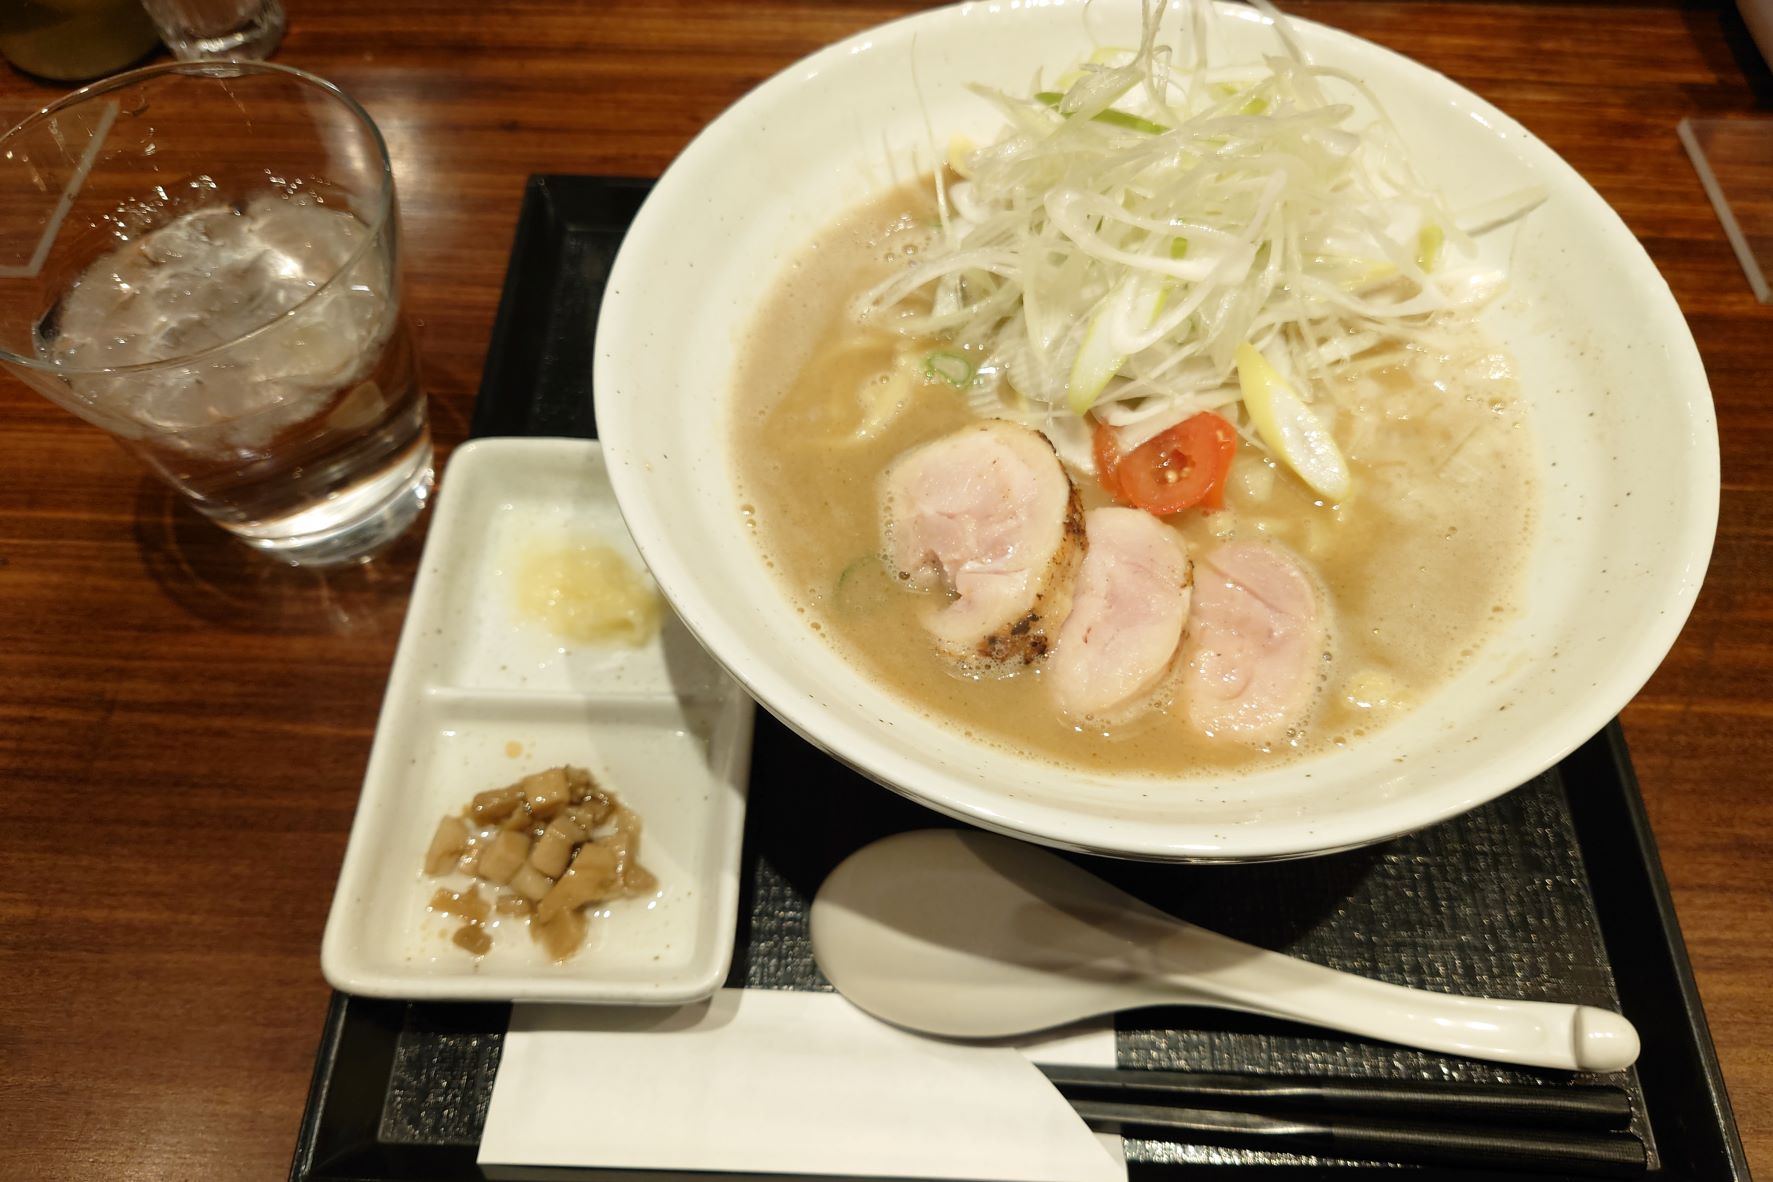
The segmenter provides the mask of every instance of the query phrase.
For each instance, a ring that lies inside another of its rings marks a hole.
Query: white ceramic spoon
[[[822,885],[811,909],[811,935],[817,963],[836,989],[865,1011],[905,1028],[957,1038],[994,1038],[1023,1034],[1114,1011],[1158,1004],[1207,1005],[1269,1015],[1414,1047],[1503,1062],[1594,1072],[1618,1071],[1636,1060],[1640,1043],[1634,1027],[1619,1014],[1589,1006],[1472,998],[1401,987],[1340,972],[1229,939],[1162,913],[1055,855],[1025,843],[974,831],[930,830],[898,834],[866,846],[837,867]]]

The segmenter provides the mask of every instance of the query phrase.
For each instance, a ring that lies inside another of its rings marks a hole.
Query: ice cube
[[[340,391],[363,378],[393,326],[388,274],[379,252],[371,252],[325,289],[321,288],[364,242],[369,229],[347,212],[261,195],[241,209],[219,204],[182,215],[93,263],[63,296],[45,352],[74,369],[113,367],[186,357],[227,346],[186,365],[125,376],[87,375],[71,383],[89,404],[129,409],[139,434],[179,433],[181,446],[220,458],[264,450],[281,432],[323,412]]]

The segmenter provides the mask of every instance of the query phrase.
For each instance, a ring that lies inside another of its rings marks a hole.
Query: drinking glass
[[[0,137],[0,365],[73,413],[104,429],[205,514],[252,546],[294,564],[328,565],[356,560],[401,533],[421,511],[432,485],[432,448],[412,337],[401,307],[398,217],[385,143],[364,110],[332,84],[287,66],[231,63],[172,63],[126,73],[69,95]]]
[[[285,31],[285,17],[281,0],[141,0],[170,51],[181,60],[207,59],[261,60],[274,52]]]

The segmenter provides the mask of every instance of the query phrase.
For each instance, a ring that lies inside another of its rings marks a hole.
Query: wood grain
[[[325,576],[274,569],[239,550],[147,478],[102,436],[5,378],[0,387],[0,767],[11,816],[0,841],[0,1178],[274,1179],[286,1172],[327,994],[317,949],[420,543],[416,536],[367,569]],[[1297,10],[1420,59],[1516,116],[1588,177],[1644,242],[1686,311],[1711,376],[1722,431],[1725,496],[1712,573],[1680,644],[1626,714],[1626,726],[1751,1160],[1773,1172],[1773,1027],[1764,996],[1773,975],[1773,796],[1762,787],[1773,751],[1773,313],[1753,301],[1673,132],[1683,115],[1764,112],[1773,87],[1731,9],[1667,3],[1628,6],[1321,0]],[[401,189],[410,287],[439,440],[446,448],[465,434],[525,176],[536,171],[653,175],[734,98],[798,56],[907,9],[897,4],[764,0],[639,3],[300,0],[279,60],[327,75],[361,99],[386,132]],[[11,121],[57,92],[8,72],[0,75],[0,120]],[[99,832],[70,833],[65,817],[97,808]]]

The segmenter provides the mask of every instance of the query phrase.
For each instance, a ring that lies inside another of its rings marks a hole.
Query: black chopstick
[[[1358,1118],[1271,1116],[1245,1112],[1071,1099],[1072,1106],[1091,1128],[1105,1132],[1155,1136],[1199,1144],[1292,1151],[1359,1161],[1606,1177],[1624,1177],[1645,1173],[1647,1161],[1643,1143],[1633,1134],[1428,1124],[1404,1124]]]
[[[1067,1096],[1126,1103],[1181,1103],[1189,1106],[1332,1117],[1367,1117],[1402,1122],[1421,1121],[1468,1125],[1497,1125],[1549,1129],[1607,1130],[1627,1128],[1633,1115],[1630,1098],[1623,1088],[1606,1085],[1528,1085],[1280,1076],[1068,1066],[1042,1066],[1043,1073]]]

